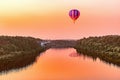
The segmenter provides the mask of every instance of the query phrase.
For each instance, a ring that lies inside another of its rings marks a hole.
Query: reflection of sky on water
[[[37,62],[32,65],[33,66],[27,67],[24,71],[24,69],[20,71],[16,72],[18,71],[9,72],[8,74],[0,75],[0,79],[3,80],[107,80],[105,79],[112,80],[118,80],[120,79],[119,75],[120,73],[120,69],[116,67],[111,65],[111,66],[105,64],[98,59],[95,61],[94,61],[90,58],[85,57],[81,55],[78,57],[70,57],[71,53],[76,53],[76,50],[72,48],[67,48],[69,49],[50,49],[45,52],[37,58]]]

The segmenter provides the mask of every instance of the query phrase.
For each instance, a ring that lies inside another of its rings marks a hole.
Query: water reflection
[[[36,62],[36,56],[39,56],[39,53],[38,52],[34,53],[28,52],[26,53],[22,53],[18,55],[19,54],[16,54],[10,57],[5,56],[5,58],[3,57],[0,58],[0,73],[2,74],[3,73],[7,73],[14,70],[18,71],[19,70],[24,68],[24,69],[30,65],[31,65]]]
[[[93,61],[93,59],[82,55],[78,55],[76,52],[76,50],[72,48],[67,48],[69,49],[50,49],[46,51],[38,57],[36,63],[35,62],[32,66],[28,67],[24,70],[24,69],[20,71],[16,72],[11,72],[7,74],[1,75],[0,74],[0,79],[3,80],[107,80],[105,79],[114,80],[120,80],[120,76],[119,75],[120,73],[120,69],[114,66],[110,66],[105,64],[98,59],[95,60],[97,61]]]
[[[71,57],[80,57],[80,53],[79,55],[77,52],[73,52],[68,55]]]
[[[91,53],[78,53],[78,54],[88,58],[94,59],[92,60],[95,61],[98,59],[103,62],[109,65],[111,65],[115,66],[120,67],[119,61],[117,64],[117,62],[115,63],[108,59],[104,59],[104,57],[100,57]]]

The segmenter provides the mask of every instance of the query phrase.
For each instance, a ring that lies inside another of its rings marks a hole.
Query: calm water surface
[[[43,53],[38,57],[37,58],[36,62],[32,65],[23,69],[19,70],[14,70],[9,72],[5,74],[0,74],[0,80],[120,80],[120,67],[119,67],[112,65],[107,64],[103,62],[98,59],[95,61],[91,58],[86,57],[82,55],[78,55],[75,49],[71,48],[67,48],[69,49],[50,49]]]

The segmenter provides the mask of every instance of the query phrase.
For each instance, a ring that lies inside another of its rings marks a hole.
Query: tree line
[[[113,62],[118,64],[118,62],[120,66],[120,36],[118,35],[106,35],[108,36],[93,37],[84,38],[77,41],[77,44],[75,48],[76,48],[79,53],[82,53],[87,55],[92,56],[95,58],[100,57],[98,58],[103,59],[109,62]]]

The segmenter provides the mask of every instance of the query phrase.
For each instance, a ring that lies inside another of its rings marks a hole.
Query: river
[[[0,76],[0,80],[120,80],[120,67],[115,66],[111,64],[106,64],[105,62],[101,61],[98,59],[95,60],[89,57],[81,55],[78,54],[74,48],[66,48],[64,49],[49,49],[46,51],[40,54],[41,55],[37,57],[35,62],[31,65],[27,67],[20,69],[16,70],[12,70],[6,73],[1,73]]]

